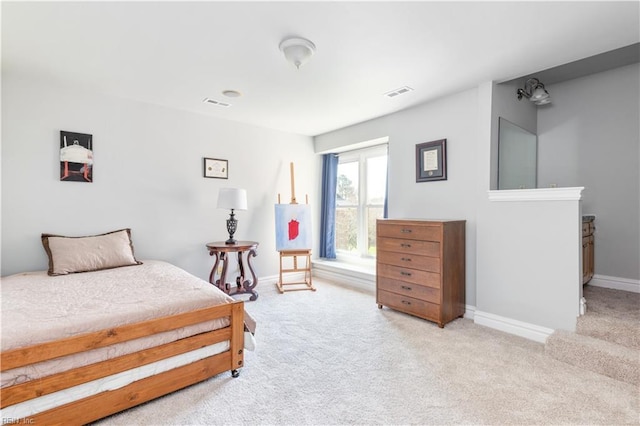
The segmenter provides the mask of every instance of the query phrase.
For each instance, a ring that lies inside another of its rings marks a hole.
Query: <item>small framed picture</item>
[[[64,131],[60,131],[60,181],[93,182],[93,148],[92,135],[80,133]]]
[[[207,178],[211,178],[228,179],[228,162],[227,160],[211,158],[204,158],[204,172],[203,176]]]
[[[442,180],[446,180],[447,176],[446,139],[422,143],[416,145],[416,182],[422,182]]]

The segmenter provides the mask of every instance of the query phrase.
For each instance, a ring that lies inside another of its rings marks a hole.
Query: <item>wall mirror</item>
[[[499,116],[498,167],[498,190],[515,189],[527,189],[536,188],[537,184],[537,136],[534,134],[516,125]]]

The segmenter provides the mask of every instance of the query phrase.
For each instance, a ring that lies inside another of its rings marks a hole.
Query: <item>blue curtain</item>
[[[387,170],[385,184],[385,195],[383,211],[383,218],[388,218],[388,186],[389,188],[388,181],[388,175],[389,177],[388,168],[388,161],[387,163]]]
[[[385,187],[385,195],[383,211],[383,218],[388,218],[388,192],[389,184],[388,186],[389,176],[389,149],[388,144],[386,148],[387,162],[386,172]]]
[[[337,179],[338,155],[333,153],[323,155],[322,186],[322,196],[320,232],[320,258],[336,259],[335,242],[335,219],[336,199]]]

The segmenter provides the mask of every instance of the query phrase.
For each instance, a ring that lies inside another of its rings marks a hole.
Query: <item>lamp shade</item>
[[[217,203],[217,208],[222,209],[247,210],[247,197],[245,189],[229,188],[221,188],[219,191]]]
[[[518,100],[521,100],[523,97],[530,100],[532,102],[537,105],[543,105],[551,103],[550,95],[545,88],[544,84],[540,82],[537,78],[529,78],[525,83],[525,88],[519,88],[516,93]]]
[[[549,93],[542,87],[541,86],[537,86],[534,90],[530,97],[531,101],[536,102],[545,99],[549,98]]]

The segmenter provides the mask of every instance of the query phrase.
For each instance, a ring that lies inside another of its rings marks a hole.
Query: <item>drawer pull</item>
[[[402,261],[411,261],[411,258],[403,258],[405,257],[401,258]]]
[[[402,285],[401,288],[405,290],[411,291],[412,289],[413,288],[408,286]]]
[[[403,243],[401,243],[400,246],[404,248],[410,248],[411,246],[411,244]]]
[[[402,303],[406,305],[411,305],[411,302],[403,300],[402,299]]]
[[[410,233],[413,231],[410,229],[402,229],[401,232],[404,233]]]
[[[401,273],[400,271],[401,275],[405,276],[409,276],[413,275],[409,272],[401,271]]]

